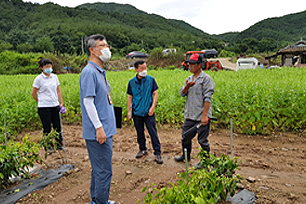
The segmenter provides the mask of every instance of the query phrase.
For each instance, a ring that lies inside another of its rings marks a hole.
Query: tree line
[[[142,50],[148,52],[158,47],[174,47],[186,51],[190,50],[215,49],[219,51],[224,50],[238,54],[245,53],[272,52],[288,44],[287,37],[281,41],[271,34],[267,35],[264,29],[268,31],[269,25],[254,25],[257,29],[259,34],[262,33],[261,38],[250,34],[244,34],[249,32],[249,29],[240,33],[232,33],[215,36],[216,35],[210,35],[182,21],[169,19],[153,14],[148,14],[138,10],[134,7],[130,5],[123,5],[111,3],[107,4],[99,3],[81,5],[75,8],[64,7],[51,3],[47,3],[42,5],[34,3],[27,3],[20,0],[2,0],[0,3],[0,52],[7,50],[16,51],[20,53],[37,52],[43,53],[44,52],[63,53],[80,55],[85,52],[83,45],[84,39],[86,36],[97,33],[105,35],[112,48],[113,55],[120,57],[125,56],[129,51]],[[294,33],[294,28],[290,31]],[[285,34],[289,37],[290,33]],[[290,39],[294,42],[297,40]]]

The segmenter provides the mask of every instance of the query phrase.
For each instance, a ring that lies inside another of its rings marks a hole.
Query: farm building
[[[269,60],[269,66],[271,66],[271,59],[273,59],[277,57],[279,55],[281,55],[281,66],[285,66],[290,67],[294,66],[297,67],[306,67],[306,41],[305,41],[301,39],[301,40],[294,44],[288,46],[279,50],[276,54],[265,58]]]

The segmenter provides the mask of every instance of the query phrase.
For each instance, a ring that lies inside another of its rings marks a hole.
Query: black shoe
[[[194,166],[192,166],[196,169],[201,169],[205,168],[205,166],[203,162],[201,160],[199,163]]]
[[[185,160],[185,156],[183,155],[179,156],[177,156],[175,157],[175,161],[180,162],[184,162]],[[188,157],[187,155],[187,160],[190,161],[190,156]]]
[[[148,152],[147,150],[141,150],[137,153],[136,158],[141,158],[149,153]]]
[[[155,160],[157,164],[162,164],[163,162],[162,157],[161,159],[161,155],[155,155],[155,157],[154,162]]]

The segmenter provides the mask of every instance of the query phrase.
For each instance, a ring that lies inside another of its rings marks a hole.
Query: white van
[[[170,49],[165,49],[161,52],[165,55],[166,55],[172,52],[175,53],[176,53],[176,49],[174,48]]]
[[[252,57],[253,58],[239,58],[237,61],[236,66],[237,64],[236,69],[237,72],[240,69],[254,69],[258,67],[258,60],[256,58]]]

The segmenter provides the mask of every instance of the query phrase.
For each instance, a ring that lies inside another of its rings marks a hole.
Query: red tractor
[[[202,65],[202,70],[207,70],[216,71],[223,70],[223,68],[219,60],[208,61],[205,56],[205,51],[189,51],[186,53],[185,60],[182,64],[182,68],[185,70],[188,70],[188,63],[189,57],[193,54],[197,54],[201,55],[203,60]]]

